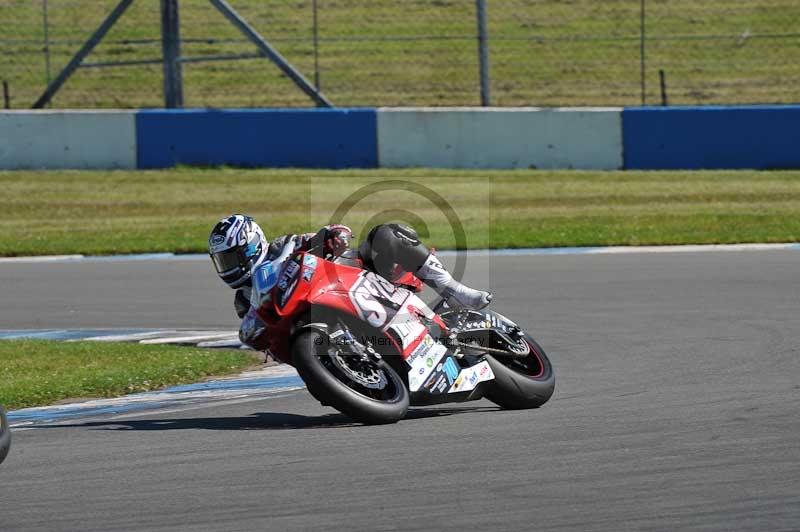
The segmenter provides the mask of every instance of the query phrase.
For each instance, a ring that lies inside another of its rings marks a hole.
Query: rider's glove
[[[327,226],[327,232],[324,249],[325,256],[339,257],[347,250],[353,237],[351,229],[343,225],[335,224]]]

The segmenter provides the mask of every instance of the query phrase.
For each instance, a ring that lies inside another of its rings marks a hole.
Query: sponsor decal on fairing
[[[431,374],[435,372],[435,369],[447,352],[446,347],[438,343],[434,342],[424,354],[416,357],[413,361],[408,360],[411,366],[409,373],[409,377],[410,391],[415,392],[420,388],[420,384],[425,382],[429,379]],[[419,381],[412,383],[411,375],[419,375]]]
[[[278,288],[281,290],[285,290],[291,281],[296,275],[300,268],[300,263],[293,261],[291,261],[287,264],[278,284]]]
[[[281,297],[278,303],[280,307],[284,307],[292,295],[296,288],[300,279],[299,274],[301,270],[301,266],[299,256],[296,256],[295,258],[287,263],[278,283],[278,289],[282,292]]]
[[[414,362],[420,357],[424,355],[436,342],[427,332],[423,339],[417,346],[410,354],[407,359],[407,363],[413,366]]]
[[[302,278],[305,282],[310,282],[313,276],[317,266],[317,257],[313,255],[306,254],[303,259]]]
[[[472,390],[481,382],[492,380],[494,379],[494,375],[488,362],[484,360],[473,366],[462,370],[447,393],[463,392]]]
[[[447,354],[442,361],[438,363],[422,386],[423,389],[433,394],[440,394],[446,392],[453,383],[459,372],[459,366],[455,359]],[[426,357],[426,366],[429,361],[433,361],[428,357]]]

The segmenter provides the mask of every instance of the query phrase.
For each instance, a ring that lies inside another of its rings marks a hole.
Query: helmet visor
[[[218,275],[219,274],[227,273],[234,269],[245,268],[247,260],[236,248],[226,250],[210,254]]]

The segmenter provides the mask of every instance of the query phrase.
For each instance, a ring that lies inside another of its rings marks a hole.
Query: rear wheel
[[[511,355],[486,355],[486,359],[490,364],[495,376],[495,380],[485,394],[486,398],[506,409],[519,409],[536,408],[548,401],[554,392],[555,384],[555,375],[549,359],[543,349],[531,336],[526,334],[523,339],[529,349],[527,356]]]
[[[409,393],[401,377],[384,361],[371,356],[363,356],[355,346],[332,341],[327,335],[316,329],[310,329],[301,333],[295,338],[292,348],[292,363],[306,384],[310,393],[323,404],[331,406],[357,421],[369,424],[380,424],[395,423],[404,417],[409,407]]]
[[[0,404],[0,463],[2,463],[6,457],[10,449],[11,437],[5,410]]]

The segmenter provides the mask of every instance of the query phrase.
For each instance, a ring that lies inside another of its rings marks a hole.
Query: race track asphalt
[[[157,411],[112,419],[96,418],[16,432],[12,452],[0,469],[0,530],[20,530],[227,530],[796,530],[800,529],[800,254],[796,251],[687,253],[470,258],[469,279],[496,292],[496,308],[530,329],[551,356],[558,375],[555,397],[538,411],[499,411],[489,401],[412,410],[409,418],[393,426],[358,427],[300,390],[268,399],[216,403],[189,410]],[[229,296],[204,261],[42,264],[0,264],[0,329],[74,327],[235,327]]]

